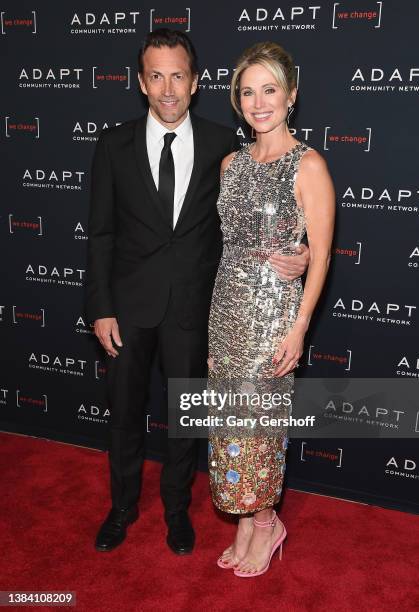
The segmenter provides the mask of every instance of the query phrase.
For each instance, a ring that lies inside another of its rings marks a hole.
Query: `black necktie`
[[[173,223],[174,198],[175,182],[175,171],[173,157],[171,149],[171,144],[176,136],[176,132],[167,132],[164,136],[164,146],[161,153],[159,168],[159,195],[167,211],[171,226]]]

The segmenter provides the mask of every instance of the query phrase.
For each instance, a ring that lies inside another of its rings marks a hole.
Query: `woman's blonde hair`
[[[271,42],[262,42],[254,45],[244,51],[240,57],[233,75],[231,85],[231,102],[233,107],[238,114],[242,116],[240,101],[240,82],[243,72],[250,66],[258,64],[264,67],[272,73],[278,83],[288,96],[296,86],[297,80],[296,75],[296,71],[293,60],[290,54],[278,44]]]

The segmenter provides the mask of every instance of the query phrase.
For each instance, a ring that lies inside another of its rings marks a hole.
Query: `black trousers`
[[[181,328],[177,321],[172,302],[170,298],[164,320],[155,328],[142,328],[121,317],[118,322],[123,347],[116,347],[119,353],[117,357],[107,357],[107,392],[111,410],[109,454],[112,505],[119,508],[128,507],[137,502],[140,494],[142,466],[145,454],[146,406],[154,353],[156,349],[164,378],[182,378],[205,377],[207,373],[208,337],[207,326],[191,330]],[[191,487],[196,468],[197,456],[197,439],[168,439],[164,462],[161,474],[160,490],[166,518],[172,513],[187,509],[191,499]]]

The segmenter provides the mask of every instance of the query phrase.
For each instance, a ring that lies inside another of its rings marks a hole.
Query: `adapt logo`
[[[389,476],[396,477],[406,478],[415,480],[419,479],[419,474],[417,466],[418,461],[416,459],[401,457],[392,456],[386,463],[384,473]]]
[[[317,20],[321,9],[321,5],[313,5],[307,6],[293,5],[286,8],[278,8],[273,9],[261,7],[251,10],[245,8],[241,9],[237,21],[237,30],[241,32],[258,31],[280,31],[287,30],[300,31],[312,30],[316,29]]]
[[[406,377],[411,378],[419,378],[419,357],[411,357],[407,355],[403,355],[398,361],[396,368],[396,376]],[[416,429],[419,431],[419,429],[417,427]]]
[[[390,430],[398,430],[406,413],[400,410],[390,409],[377,404],[374,400],[362,400],[347,401],[329,400],[324,408],[324,417],[349,426],[355,424],[361,427],[360,431],[364,430],[365,426],[372,427],[380,431],[384,427]]]
[[[419,67],[412,67],[405,69],[393,68],[390,70],[379,67],[366,68],[357,66],[353,71],[349,87],[350,91],[357,93],[362,92],[385,93],[406,93],[419,92]]]
[[[101,13],[97,12],[76,13],[71,17],[69,34],[76,35],[117,35],[136,34],[140,11],[127,11],[123,10],[115,12],[105,12]]]
[[[110,412],[109,408],[100,407],[94,404],[81,403],[77,410],[77,419],[94,423],[98,423],[107,424],[110,416]]]
[[[85,319],[82,315],[77,318],[77,319],[75,323],[75,327],[74,331],[77,333],[94,335],[94,324],[93,322],[89,324],[89,323],[85,321]]]
[[[88,236],[81,222],[77,222],[74,228],[74,240],[88,240]]]
[[[366,301],[359,299],[353,299],[345,300],[339,297],[332,307],[332,316],[337,318],[367,321],[393,325],[399,325],[410,326],[415,322],[414,317],[416,314],[417,306],[413,305],[393,303],[388,303],[380,304],[376,301]]]
[[[78,358],[66,355],[51,355],[44,353],[39,354],[32,352],[28,358],[28,368],[56,374],[62,374],[69,375],[84,376],[86,370],[87,360],[78,359]]]
[[[31,282],[35,282],[69,286],[78,287],[82,287],[85,273],[85,269],[77,269],[68,267],[54,266],[48,266],[40,264],[36,265],[28,264],[25,270],[25,280]]]
[[[230,91],[231,87],[231,81],[235,68],[227,67],[207,67],[202,70],[198,80],[198,87],[200,90],[211,91]],[[297,90],[300,84],[300,66],[296,65],[295,67],[296,71],[297,84]]]
[[[66,169],[62,170],[37,168],[38,169],[25,168],[22,177],[22,188],[50,189],[69,190],[81,191],[84,186],[85,171],[81,171]]]
[[[234,70],[230,67],[205,67],[200,74],[198,81],[198,89],[209,91],[215,90],[217,91],[224,90],[230,91],[230,83]]]
[[[80,142],[96,142],[98,139],[102,130],[111,126],[116,126],[121,125],[122,122],[106,122],[100,123],[97,121],[76,121],[73,126],[72,131],[72,140]]]
[[[122,69],[116,66],[108,67],[93,66],[87,69],[75,67],[24,67],[19,70],[18,79],[19,88],[56,89],[81,89],[82,85],[91,87],[96,90],[100,85],[111,83],[122,83],[125,89],[131,89],[131,68],[125,65]]]
[[[344,208],[370,210],[381,212],[410,213],[416,214],[419,209],[417,202],[419,191],[416,187],[402,188],[395,188],[367,186],[356,187],[348,186],[341,197],[341,202],[340,206]]]
[[[55,89],[80,89],[81,82],[84,70],[83,68],[53,67],[47,67],[43,68],[39,67],[22,67],[19,72],[18,79],[18,84],[20,88],[32,88]]]

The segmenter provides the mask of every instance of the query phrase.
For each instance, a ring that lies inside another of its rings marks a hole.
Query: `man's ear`
[[[147,90],[142,75],[138,72],[137,74],[140,87],[141,90],[143,94],[147,95]]]
[[[198,87],[198,81],[199,75],[197,72],[194,76],[193,81],[191,87],[191,95],[193,95],[196,91]]]

